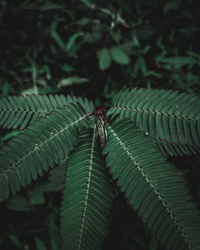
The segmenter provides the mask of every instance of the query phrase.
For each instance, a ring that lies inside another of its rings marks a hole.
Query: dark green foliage
[[[101,1],[93,0],[81,1],[77,0],[69,1],[60,0],[58,1],[48,0],[44,2],[39,0],[34,2],[30,0],[10,1],[2,0],[0,4],[0,33],[1,47],[0,56],[1,60],[0,69],[0,89],[1,95],[21,94],[23,92],[44,94],[65,92],[81,96],[94,97],[94,89],[96,89],[100,99],[103,95],[108,98],[113,89],[120,90],[123,86],[130,87],[138,86],[143,87],[150,86],[158,88],[172,88],[185,90],[191,92],[198,92],[200,79],[199,72],[199,55],[198,36],[200,31],[199,22],[200,11],[198,7],[198,1],[186,0],[171,0],[163,1],[155,0],[149,1],[133,0]],[[73,77],[80,79],[87,79],[87,81],[77,81],[81,84],[77,86],[75,80],[72,86],[59,84],[67,81]]]
[[[105,233],[109,225],[112,200],[112,184],[105,167],[105,162],[102,158],[100,151],[97,146],[97,142],[95,140],[95,129],[83,132],[78,141],[78,149],[72,154],[68,163],[68,167],[65,190],[63,194],[63,198],[61,214],[62,249],[84,249],[91,250],[100,248],[101,243],[105,236]]]
[[[159,90],[153,91],[150,89],[135,89],[131,91],[128,90],[122,91],[113,98],[112,107],[108,113],[111,114],[116,114],[120,113],[120,118],[128,118],[136,122],[136,125],[142,129],[146,133],[150,135],[156,142],[160,149],[170,155],[188,154],[200,152],[200,96],[193,94],[180,93],[177,91],[171,91]]]
[[[71,103],[78,103],[85,109],[87,113],[93,110],[93,104],[86,99],[78,98],[69,96],[65,97],[64,95],[54,95],[56,96],[51,95],[47,96],[47,95],[40,96],[34,95],[25,95],[25,96],[2,98],[0,101],[0,120],[1,118],[0,125],[4,128],[18,128],[22,129],[26,127],[30,122],[33,122],[41,117],[45,116],[51,112],[63,107]]]
[[[47,117],[40,120],[35,124],[30,126],[16,137],[6,146],[3,149],[0,153],[0,201],[1,201],[10,196],[10,192],[13,195],[20,190],[22,185],[24,187],[44,174],[44,172],[49,170],[49,167],[53,167],[55,163],[59,164],[62,160],[66,158],[69,152],[73,147],[74,142],[77,136],[79,129],[83,126],[88,126],[84,121],[86,115],[74,104],[69,104],[65,109],[61,109],[54,112]]]
[[[51,172],[51,181],[57,182],[59,192],[65,186],[61,208],[61,249],[80,249],[84,250],[100,248],[110,224],[111,207],[114,196],[114,188],[115,181],[130,205],[136,211],[152,234],[151,245],[157,249],[158,241],[166,250],[198,250],[200,245],[199,235],[200,231],[200,221],[199,210],[188,190],[187,183],[182,172],[178,171],[166,156],[177,155],[199,155],[200,149],[199,138],[200,118],[199,113],[200,101],[197,95],[182,93],[176,91],[145,89],[133,89],[119,92],[113,98],[110,108],[100,106],[96,110],[92,110],[93,104],[86,99],[60,96],[32,96],[4,98],[0,99],[1,125],[8,129],[12,120],[5,114],[13,112],[16,122],[22,107],[33,117],[39,112],[43,113],[36,118],[26,120],[26,128],[0,148],[0,201],[4,200],[20,191],[21,187],[26,187],[56,165],[63,165],[66,161],[68,166]],[[13,205],[15,209],[28,211],[28,203],[44,204],[44,192],[56,190],[53,186],[45,186],[39,192],[35,200],[33,195],[29,202],[21,196],[17,198],[22,201],[21,206]],[[35,236],[36,248],[46,247],[43,241]],[[17,200],[11,200],[7,207],[13,204],[18,204]],[[25,126],[22,117],[17,126]],[[59,177],[59,170],[62,175],[66,173],[65,184],[63,176]],[[107,172],[106,165],[109,169],[111,176]],[[5,115],[8,122],[4,122]],[[58,236],[56,243],[58,249]],[[50,244],[54,246],[54,240]]]
[[[104,150],[104,154],[107,154],[106,162],[114,179],[117,179],[117,184],[121,187],[121,191],[125,192],[125,196],[134,209],[138,211],[139,214],[152,232],[157,235],[163,245],[168,249],[198,249],[200,243],[198,240],[198,229],[200,228],[199,211],[190,200],[192,199],[189,195],[182,178],[177,172],[171,164],[167,163],[165,158],[161,153],[157,151],[153,144],[145,135],[145,133],[136,128],[131,121],[120,121],[107,125],[108,133],[108,138]]]
[[[106,165],[105,161],[106,155],[100,157],[99,146],[110,143],[115,151],[121,153],[120,149],[106,137],[109,132],[104,121],[108,120],[108,125],[112,127],[112,117],[118,116],[122,123],[132,121],[131,133],[126,136],[131,138],[141,130],[144,136],[145,150],[149,144],[149,152],[155,152],[163,160],[162,153],[167,159],[164,166],[177,174],[188,193],[187,197],[200,205],[200,180],[199,159],[200,153],[199,98],[195,93],[200,93],[200,56],[199,52],[200,10],[198,1],[186,0],[147,1],[143,0],[72,0],[45,0],[0,0],[0,7],[0,105],[0,129],[1,133],[0,166],[0,196],[4,198],[19,189],[19,193],[0,203],[0,250],[57,250],[61,248],[60,219],[60,205],[63,197],[62,192],[67,183],[67,174],[76,170],[72,165],[68,168],[73,157],[78,157],[77,150],[91,144],[90,135],[96,128],[95,151],[102,164],[102,175],[108,171],[104,170]],[[183,237],[178,233],[186,230],[178,228],[169,236],[170,242],[161,246],[159,242],[165,242],[163,231],[170,233],[174,226],[166,227],[170,220],[166,212],[162,212],[154,225],[145,220],[145,214],[150,215],[154,199],[147,204],[148,198],[157,196],[130,189],[137,197],[131,205],[124,196],[128,191],[120,192],[124,183],[117,187],[122,171],[120,176],[112,182],[114,189],[113,207],[107,234],[102,225],[98,225],[102,232],[97,232],[97,237],[91,242],[105,238],[101,249],[110,250],[110,246],[116,250],[164,250],[166,246],[173,242],[172,249],[179,243],[178,250],[187,237],[191,242],[196,235]],[[69,129],[70,134],[65,133],[66,140],[61,136],[51,137],[49,133],[53,131],[60,131],[65,124],[63,114],[75,119],[72,105],[79,113],[87,116],[84,121],[90,129],[86,130],[82,122],[77,126]],[[101,103],[106,107],[106,117],[91,113]],[[17,171],[25,169],[27,176],[22,184],[16,175]],[[193,223],[192,218],[180,219],[181,226],[188,221],[188,228],[192,228]],[[49,141],[32,154],[32,149],[45,140]],[[162,182],[174,185],[175,176]],[[177,198],[179,192],[175,184],[173,196]],[[148,186],[146,182],[141,181],[139,187]],[[165,201],[171,199],[170,193],[165,195]],[[134,204],[142,204],[134,212]],[[36,168],[24,168],[31,163]],[[171,236],[178,234],[176,243]],[[77,187],[77,196],[83,195]],[[80,214],[68,220],[79,219]],[[66,225],[65,229],[70,235],[70,230]],[[156,210],[155,219],[161,210]],[[130,146],[131,152],[138,153]],[[82,204],[80,198],[76,205]],[[81,169],[85,168],[80,160]],[[155,176],[161,176],[160,170]],[[193,205],[184,203],[184,207]],[[184,209],[184,215],[190,212]],[[16,167],[9,169],[9,164]],[[163,207],[161,202],[157,208]],[[108,193],[104,192],[105,200]],[[123,143],[129,145],[129,140]],[[81,157],[87,157],[82,152]],[[119,159],[116,164],[122,164]],[[76,193],[70,194],[76,198]],[[166,92],[159,89],[171,90]],[[85,182],[80,178],[79,183]],[[191,94],[180,93],[184,91]],[[162,222],[165,215],[167,219]]]

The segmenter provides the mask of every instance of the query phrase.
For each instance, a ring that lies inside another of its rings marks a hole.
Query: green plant
[[[89,0],[85,1],[75,0],[60,0],[56,2],[52,0],[43,1],[39,0],[34,1],[30,0],[11,1],[1,0],[0,5],[0,33],[1,47],[0,56],[1,60],[0,67],[0,96],[18,95],[22,93],[31,94],[46,94],[66,92],[72,95],[92,97],[96,88],[96,98],[103,96],[107,98],[113,97],[111,91],[118,91],[125,87],[143,87],[150,86],[154,88],[177,89],[189,92],[199,92],[200,77],[198,73],[200,64],[198,37],[200,31],[199,22],[200,12],[197,1],[185,0],[184,2],[179,0],[168,0],[164,2],[157,0],[149,1],[127,0],[104,1]]]
[[[199,237],[200,223],[199,211],[192,199],[183,176],[166,157],[166,156],[200,154],[200,100],[198,95],[182,93],[177,91],[144,89],[123,90],[115,95],[109,108],[99,107],[95,109],[93,103],[86,99],[60,95],[40,96],[35,95],[3,98],[0,99],[0,125],[6,129],[17,128],[23,131],[3,146],[0,152],[0,201],[4,200],[15,194],[57,164],[67,161],[66,183],[61,208],[61,249],[99,249],[104,238],[109,225],[115,179],[131,207],[137,212],[149,229],[166,249],[199,249],[200,243]],[[107,171],[108,167],[111,176]]]

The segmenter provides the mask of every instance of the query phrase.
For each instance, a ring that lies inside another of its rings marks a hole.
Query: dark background
[[[200,12],[198,1],[188,0],[154,0],[150,1],[142,0],[113,0],[109,1],[85,0],[58,0],[38,1],[24,0],[0,0],[0,96],[27,94],[50,94],[61,93],[91,98],[98,105],[103,102],[106,106],[114,94],[121,89],[139,87],[173,89],[200,94],[200,55],[199,51],[200,31]],[[34,249],[43,250],[48,249],[55,250],[59,249],[59,235],[58,231],[61,196],[66,165],[61,168],[56,168],[37,182],[33,184],[14,198],[0,204],[0,250],[15,249],[29,250]],[[116,189],[116,198],[113,203],[113,214],[112,223],[102,249],[110,249],[110,245],[115,249],[146,249],[155,250],[162,249],[137,216],[126,203],[122,195]],[[171,159],[187,178],[192,195],[199,205],[199,180],[199,157]],[[11,131],[7,134],[1,130],[1,143],[12,137],[16,132]]]

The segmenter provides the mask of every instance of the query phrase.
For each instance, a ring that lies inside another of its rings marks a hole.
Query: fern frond
[[[167,156],[177,156],[190,155],[195,154],[199,152],[199,148],[194,145],[187,145],[185,144],[183,145],[171,142],[171,143],[166,142],[168,141],[162,140],[156,139],[158,140],[151,140],[153,141],[155,146],[164,154]]]
[[[3,147],[3,148],[0,152],[0,201],[9,197],[10,193],[13,195],[23,187],[31,183],[32,179],[34,180],[43,175],[44,171],[48,171],[49,167],[53,167],[55,163],[59,163],[66,158],[69,152],[73,147],[73,145],[78,133],[78,129],[84,126],[88,126],[87,123],[86,115],[76,104],[69,104],[69,105],[52,113],[48,116],[43,118],[31,125],[21,133],[10,141],[8,145]]]
[[[33,122],[41,117],[45,116],[51,112],[63,107],[71,103],[80,104],[88,114],[90,112],[94,109],[92,102],[85,98],[84,99],[80,97],[79,98],[75,97],[60,95],[26,95],[24,96],[16,96],[5,98],[0,98],[0,127],[7,128],[15,128],[24,129],[29,123]]]
[[[108,167],[109,167],[114,179],[116,179],[118,184],[121,188],[132,207],[137,210],[139,214],[152,232],[166,249],[174,250],[193,249],[199,249],[200,243],[200,219],[199,212],[188,193],[184,179],[178,173],[172,164],[166,161],[162,153],[157,150],[144,132],[140,130],[130,121],[125,120],[123,121],[116,121],[112,124],[107,126],[108,133],[108,137],[103,153],[107,154],[106,161]]]
[[[197,153],[200,152],[200,97],[193,94],[179,93],[178,91],[164,90],[140,89],[134,89],[132,90],[127,90],[119,92],[113,99],[111,108],[108,112],[108,114],[119,114],[121,118],[128,118],[136,123],[137,126],[143,130],[159,143],[158,144],[162,143],[166,153],[178,155],[183,154]]]
[[[61,225],[62,249],[75,250],[95,250],[100,248],[101,243],[104,238],[107,226],[109,225],[110,212],[112,200],[112,185],[105,165],[105,161],[103,160],[95,141],[95,129],[88,129],[80,136],[79,140],[78,147],[69,159],[67,172],[66,183],[61,210]]]

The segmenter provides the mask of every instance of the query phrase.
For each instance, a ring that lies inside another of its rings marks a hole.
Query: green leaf
[[[6,204],[7,208],[13,211],[30,211],[30,204],[29,204],[27,199],[22,196],[18,195],[14,197],[13,197],[6,202]]]
[[[88,80],[87,78],[83,78],[76,76],[71,77],[65,78],[60,80],[57,86],[59,88],[60,88],[73,85],[74,84],[81,84],[89,81]]]
[[[67,42],[66,50],[67,52],[71,50],[75,43],[78,37],[83,36],[83,33],[81,32],[80,32],[73,34],[69,39],[68,44]]]
[[[35,189],[37,190],[29,191],[28,194],[31,204],[36,205],[40,204],[44,204],[45,202],[44,196],[43,192],[39,189]]]
[[[166,64],[166,66],[168,65],[174,67],[178,69],[186,65],[190,65],[197,64],[198,62],[197,60],[192,57],[186,57],[176,56],[178,57],[174,57],[164,58],[157,61],[165,64]]]
[[[60,48],[64,50],[65,48],[65,44],[64,42],[56,30],[57,24],[57,23],[55,20],[52,24],[51,36],[52,36],[55,41],[60,47]]]
[[[90,19],[86,17],[81,18],[78,22],[77,20],[77,23],[78,25],[83,26],[88,25],[86,24],[90,23]]]
[[[59,110],[59,109],[68,105],[71,103],[79,103],[87,113],[93,111],[94,107],[92,102],[85,98],[84,99],[75,97],[60,95],[27,95],[23,96],[16,96],[5,98],[0,98],[0,127],[7,128],[18,128],[23,129],[40,118],[46,116],[53,111]]]
[[[112,59],[111,56],[111,55],[108,49],[104,48],[105,49],[100,50],[98,57],[99,63],[99,67],[101,70],[105,70],[109,68],[111,64]]]
[[[200,135],[199,131],[200,127],[200,96],[192,94],[180,93],[177,91],[166,90],[140,89],[136,89],[122,91],[115,95],[112,102],[112,106],[108,113],[114,115],[119,114],[121,119],[128,118],[135,122],[137,126],[154,139],[159,147],[163,151],[170,155],[175,155],[192,154],[200,152]]]
[[[130,63],[130,59],[128,55],[119,47],[112,47],[110,50],[110,51],[112,55],[113,60],[118,63],[124,65],[126,65]]]
[[[11,195],[15,195],[21,188],[26,186],[39,177],[37,176],[42,176],[47,171],[55,165],[60,163],[66,158],[73,147],[76,138],[80,129],[88,126],[87,116],[78,105],[70,104],[67,107],[51,113],[49,116],[39,120],[31,125],[8,143],[8,145],[4,146],[0,152],[0,201],[1,201],[7,198]]]
[[[10,132],[9,132],[4,136],[1,138],[1,141],[4,142],[10,139],[15,136],[16,136],[21,132],[16,130],[15,130]]]
[[[166,158],[155,148],[153,143],[149,140],[145,133],[136,127],[132,121],[126,120],[117,120],[107,125],[108,137],[103,152],[106,156],[106,161],[114,180],[116,180],[118,185],[130,204],[138,213],[151,231],[166,249],[174,250],[199,249],[200,243],[199,232],[200,234],[200,221],[199,210],[193,202],[185,185],[185,181],[172,164],[166,161]]]
[[[62,5],[53,3],[47,2],[49,3],[46,3],[42,6],[40,6],[40,10],[42,11],[46,11],[60,9],[62,9],[66,6]]]
[[[26,89],[21,92],[22,95],[35,95],[33,94],[38,95],[38,87],[37,86],[33,86],[33,87]]]
[[[91,7],[91,2],[88,0],[81,0],[82,3],[87,7]]]
[[[10,235],[9,236],[10,240],[17,248],[22,249],[23,249],[23,245],[22,244],[16,235],[12,234]]]
[[[37,237],[35,237],[36,246],[36,250],[47,250],[47,249],[43,241],[42,241]]]
[[[148,71],[145,60],[144,59],[142,56],[139,56],[138,61],[137,59],[136,67],[140,68],[141,71],[143,75],[147,75],[146,74]]]
[[[7,82],[2,83],[3,86],[2,87],[2,96],[8,96],[8,95],[10,91],[11,89],[12,91],[12,89],[11,85]]]
[[[49,239],[51,246],[51,250],[56,250],[60,249],[60,243],[59,230],[56,224],[56,220],[52,214],[50,214],[50,216],[48,218],[48,223],[49,235]]]
[[[178,9],[178,8],[180,5],[181,1],[179,0],[170,0],[166,2],[163,8],[163,12],[166,13],[169,11]]]
[[[84,130],[78,141],[78,146],[69,159],[67,173],[66,181],[61,210],[61,227],[62,249],[74,250],[79,249],[95,250],[100,249],[101,243],[105,236],[106,230],[109,224],[113,193],[112,186],[105,164],[104,160],[101,155],[100,150],[95,141],[96,133],[95,129],[87,129],[89,130]]]

